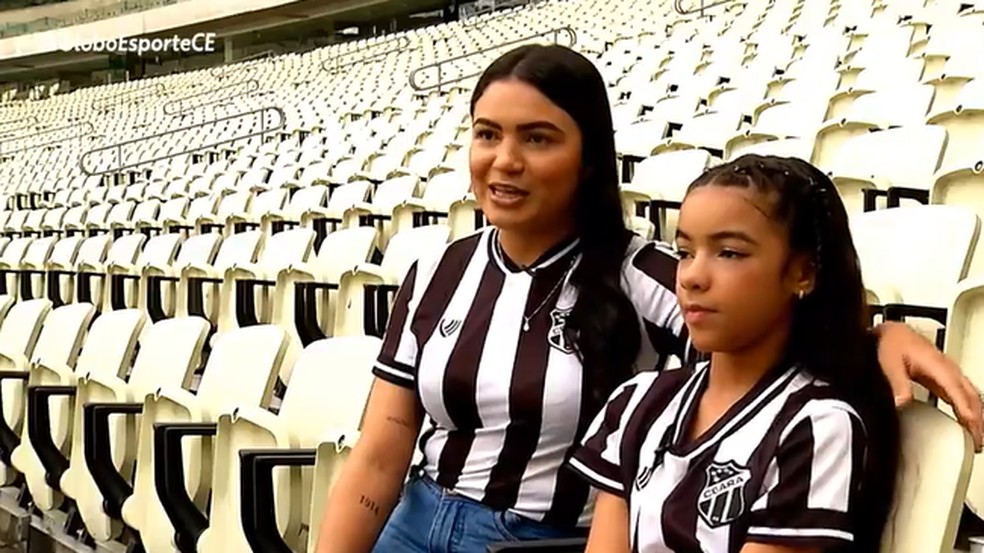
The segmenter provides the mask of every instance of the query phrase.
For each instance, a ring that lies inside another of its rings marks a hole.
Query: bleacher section
[[[967,0],[787,0],[728,2],[699,14],[680,15],[671,0],[548,0],[534,5],[385,37],[169,76],[91,88],[0,108],[0,347],[0,481],[0,509],[78,551],[122,551],[138,536],[147,552],[313,552],[325,498],[355,441],[371,379],[370,369],[394,292],[412,260],[484,224],[468,191],[469,94],[479,71],[505,49],[526,41],[563,42],[593,58],[607,80],[616,123],[626,217],[646,237],[671,237],[685,186],[708,167],[746,152],[776,153],[807,158],[831,173],[850,210],[870,298],[882,319],[907,320],[931,336],[983,387],[984,254],[978,240],[984,198],[984,3]],[[939,474],[918,493],[938,495],[904,511],[927,521],[918,538],[890,551],[921,553],[952,548],[961,503],[951,498],[971,478],[965,504],[976,514],[984,508],[984,466],[974,463],[964,438],[944,425],[907,444],[909,477]],[[922,411],[905,420],[936,420]]]

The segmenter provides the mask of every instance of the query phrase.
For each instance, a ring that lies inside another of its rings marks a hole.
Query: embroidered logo
[[[751,473],[747,468],[739,465],[733,461],[723,463],[713,462],[707,467],[705,484],[698,496],[698,512],[705,523],[714,528],[730,524],[744,512],[746,507],[744,493],[746,483],[751,479]]]
[[[564,332],[570,309],[562,309],[556,308],[550,313],[551,321],[551,325],[547,335],[547,339],[550,346],[566,354],[570,354],[574,352],[573,348]]]
[[[461,325],[462,321],[457,319],[441,319],[439,326],[439,331],[442,337],[447,337],[457,332]]]

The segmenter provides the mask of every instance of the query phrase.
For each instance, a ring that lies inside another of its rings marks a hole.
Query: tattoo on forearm
[[[375,501],[369,498],[364,495],[360,496],[360,504],[374,514],[378,516],[379,514],[379,508]]]
[[[399,425],[412,430],[411,424],[407,421],[401,418],[392,416],[387,416],[387,421],[392,422]]]

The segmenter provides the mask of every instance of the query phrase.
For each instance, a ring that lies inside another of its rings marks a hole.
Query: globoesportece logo
[[[210,53],[216,51],[216,32],[209,33],[201,32],[189,37],[182,37],[176,34],[168,38],[128,37],[107,39],[95,38],[88,40],[77,40],[70,44],[59,44],[59,50],[73,52],[100,53],[134,53],[138,55],[170,52],[179,53]]]

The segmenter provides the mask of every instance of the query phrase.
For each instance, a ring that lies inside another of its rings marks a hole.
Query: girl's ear
[[[814,291],[816,284],[816,266],[812,259],[806,254],[799,253],[794,255],[789,266],[788,281],[792,295],[797,296],[806,296]]]

